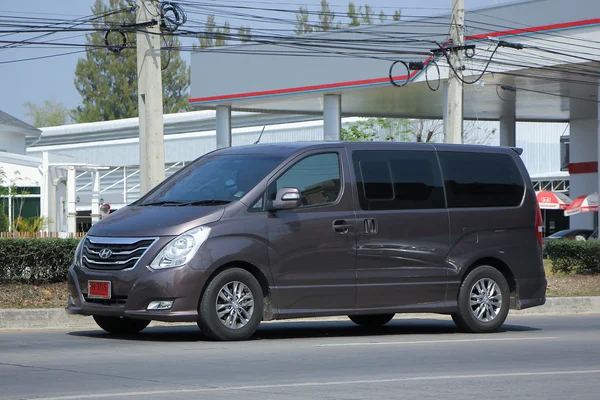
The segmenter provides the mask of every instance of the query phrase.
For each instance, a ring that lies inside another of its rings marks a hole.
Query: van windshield
[[[226,204],[240,199],[253,188],[282,161],[282,157],[259,155],[216,155],[204,156],[188,166],[165,182],[135,205],[147,206],[151,205],[164,206],[197,205],[197,206]]]

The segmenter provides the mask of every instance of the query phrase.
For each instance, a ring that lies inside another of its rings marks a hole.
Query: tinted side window
[[[518,206],[522,200],[525,188],[523,178],[513,159],[505,154],[454,152],[439,152],[445,182],[446,192],[449,207],[499,207]]]
[[[445,208],[445,202],[439,165],[434,152],[414,151],[354,151],[353,159],[361,209],[366,210],[397,210],[420,209],[434,209]]]
[[[274,199],[276,191],[282,188],[287,188],[294,187],[299,189],[301,193],[302,206],[308,206],[321,205],[335,202],[341,191],[341,174],[338,154],[334,153],[327,153],[310,156],[298,162],[280,177],[276,182],[276,190],[272,192],[271,198]]]

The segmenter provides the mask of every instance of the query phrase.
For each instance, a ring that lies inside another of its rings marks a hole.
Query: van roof
[[[393,149],[402,150],[417,150],[426,148],[433,149],[440,151],[463,151],[476,152],[499,153],[508,153],[512,150],[518,154],[522,154],[522,149],[516,148],[496,146],[457,144],[431,143],[397,142],[389,142],[385,141],[375,142],[348,142],[326,141],[300,141],[298,142],[266,143],[246,145],[224,148],[216,151],[223,154],[238,154],[271,155],[285,157],[289,156],[301,150],[306,150],[342,146],[354,150],[389,150]]]

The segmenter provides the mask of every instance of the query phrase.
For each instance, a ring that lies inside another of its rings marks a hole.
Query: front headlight
[[[188,231],[173,239],[155,258],[149,266],[154,269],[162,269],[178,267],[182,266],[190,262],[197,252],[207,239],[210,233],[210,228],[202,226]]]
[[[77,246],[74,254],[73,263],[74,265],[79,266],[81,265],[82,252],[84,241],[85,241],[85,237],[83,237],[78,244],[78,246]]]

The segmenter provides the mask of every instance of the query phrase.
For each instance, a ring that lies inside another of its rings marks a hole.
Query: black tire
[[[392,320],[395,314],[385,314],[363,315],[352,315],[348,316],[351,321],[361,326],[373,328],[380,327],[386,324]]]
[[[147,327],[151,321],[149,320],[133,319],[125,317],[114,317],[94,315],[93,317],[98,326],[109,333],[126,335],[138,333]]]
[[[487,333],[497,331],[505,321],[508,315],[510,304],[510,289],[505,277],[499,270],[490,266],[479,266],[470,272],[463,281],[460,287],[457,300],[458,311],[452,314],[452,319],[461,331],[473,333]],[[481,295],[480,303],[471,306],[471,294],[474,293],[474,299],[480,299],[479,293],[487,293]],[[490,298],[487,288],[490,282],[494,282],[496,285]],[[474,286],[482,282],[485,290],[480,291]],[[501,296],[501,300],[497,298],[498,291]],[[481,313],[481,318],[476,315]],[[492,301],[495,297],[497,301]],[[487,302],[488,297],[491,301]],[[488,304],[487,308],[484,303]]]
[[[245,270],[237,268],[231,268],[220,273],[212,279],[206,288],[201,298],[199,306],[199,312],[198,325],[203,333],[210,339],[224,341],[234,341],[245,340],[251,337],[255,332],[263,318],[263,292],[259,283],[253,275]],[[249,291],[244,290],[244,298],[250,293],[253,300],[253,308],[249,319],[247,317],[249,309],[244,307],[242,302],[238,303],[239,316],[236,316],[233,307],[223,308],[223,311],[232,310],[224,316],[233,315],[236,321],[242,322],[242,317],[246,316],[246,320],[245,325],[236,327],[226,326],[219,317],[217,310],[217,304],[218,300],[221,307],[231,304],[241,299],[234,299],[232,303],[225,302],[219,295],[222,289],[229,285],[237,283],[242,283]]]

